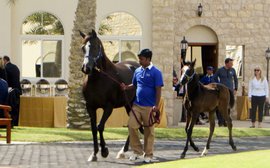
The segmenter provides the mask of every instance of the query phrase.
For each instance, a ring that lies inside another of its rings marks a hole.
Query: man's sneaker
[[[144,163],[151,163],[152,162],[152,158],[150,157],[144,157]]]
[[[129,158],[130,161],[134,161],[138,159],[139,159],[140,155],[141,156],[143,155],[136,154],[132,154]]]

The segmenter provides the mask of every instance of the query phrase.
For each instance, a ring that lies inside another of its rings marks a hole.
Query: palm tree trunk
[[[70,70],[69,75],[69,86],[70,90],[69,94],[67,115],[68,121],[68,128],[89,128],[90,126],[89,121],[89,117],[86,111],[84,99],[82,95],[82,86],[84,75],[81,71],[81,67],[83,60],[83,55],[80,47],[81,45],[81,37],[79,34],[79,30],[89,33],[91,29],[95,29],[96,15],[96,0],[78,0],[78,2],[74,24],[71,45],[69,60],[70,61],[69,66]]]

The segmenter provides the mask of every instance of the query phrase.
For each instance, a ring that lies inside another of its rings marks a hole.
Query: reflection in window
[[[59,19],[58,19],[53,15],[49,13],[45,12],[38,12],[29,16],[24,20],[22,28],[22,34],[29,34],[34,35],[32,34],[41,35],[62,35],[64,34],[64,30],[62,25]]]
[[[187,50],[186,57],[186,61],[194,61],[196,59],[195,69],[198,74],[203,74],[202,56],[202,47],[200,46],[189,46]]]
[[[98,33],[101,35],[108,35],[112,36],[113,35],[117,36],[121,35],[126,36],[138,36],[142,35],[142,31],[141,26],[137,19],[133,16],[127,13],[123,12],[116,12],[111,14],[101,21]]]
[[[62,64],[61,57],[62,54],[61,47],[62,46],[61,41],[43,41],[43,52],[42,56],[43,72],[43,77],[60,77],[61,75]]]
[[[242,76],[242,73],[243,69],[242,71],[243,66],[242,68],[243,56],[243,52],[244,46],[240,45],[226,45],[226,58],[230,58],[234,59],[233,63],[233,67],[236,71],[237,76],[240,77]]]
[[[107,41],[103,40],[103,44],[107,57],[112,61],[117,53],[119,53],[119,41],[117,40],[113,40]]]
[[[22,28],[22,76],[25,77],[36,78],[34,77],[56,78],[61,77],[62,73],[62,47],[64,30],[62,25],[58,18],[53,15],[46,12],[37,12],[27,17],[23,23]]]
[[[40,50],[41,52],[41,41],[28,41],[26,44],[26,41],[23,41],[22,44],[22,76],[25,77],[40,77],[40,73],[38,74],[37,75],[36,69],[39,68],[40,70],[40,67],[36,67],[36,65],[41,63],[40,59],[39,59],[41,56]]]
[[[22,44],[22,57],[23,55],[22,64],[22,76],[25,77],[61,77],[62,65],[62,61],[61,56],[62,54],[61,41],[27,41],[29,42],[23,41]]]
[[[136,18],[131,15],[124,12],[116,12],[111,14],[101,21],[101,23],[99,27],[99,34],[102,35],[101,39],[102,39],[105,50],[106,53],[110,60],[114,62],[114,63],[129,60],[137,61],[138,60],[137,55],[140,50],[140,46],[142,37],[142,29],[140,24]]]

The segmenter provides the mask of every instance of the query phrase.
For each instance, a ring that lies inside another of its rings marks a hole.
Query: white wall
[[[20,0],[16,1],[14,6],[12,6],[11,13],[11,33],[12,31],[11,40],[12,44],[11,53],[11,60],[21,68],[21,31],[22,23],[26,17],[36,12],[41,11],[45,11],[53,14],[61,20],[65,32],[64,37],[64,60],[63,64],[64,68],[64,78],[68,80],[69,65],[68,58],[70,53],[69,52],[71,40],[71,36],[73,27],[73,22],[75,18],[75,13],[77,5],[78,0]]]
[[[63,61],[64,69],[64,78],[68,80],[69,65],[69,61],[68,61],[71,39],[72,30],[73,26],[73,22],[75,18],[75,13],[77,5],[78,0],[19,0],[15,1],[15,5],[10,8],[4,0],[0,0],[0,12],[1,16],[5,16],[0,18],[1,23],[0,30],[0,35],[1,39],[0,44],[0,55],[5,54],[10,56],[13,63],[17,64],[21,70],[22,59],[21,61],[21,29],[22,23],[26,17],[38,11],[46,11],[53,14],[60,19],[64,27],[65,32],[64,39],[64,63]],[[97,21],[96,26],[98,26],[101,20],[111,13],[116,12],[126,12],[132,15],[138,19],[142,26],[143,34],[142,33],[143,38],[141,48],[151,48],[152,40],[152,0],[97,0]]]
[[[11,22],[11,10],[10,6],[7,2],[7,0],[0,0],[0,24],[1,22],[0,31],[0,56],[6,55],[10,55],[11,47],[11,28],[10,30]]]
[[[142,26],[142,37],[143,35],[142,44],[142,48],[150,48],[152,47],[151,42],[152,44],[151,38],[152,40],[152,0],[97,0],[97,17],[96,30],[98,30],[99,25],[102,19],[103,19],[110,14],[114,12],[126,12],[132,15],[136,18],[138,19]]]

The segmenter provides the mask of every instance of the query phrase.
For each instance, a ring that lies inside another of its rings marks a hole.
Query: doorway
[[[195,68],[196,72],[200,75],[205,75],[207,66],[213,66],[216,71],[218,67],[218,59],[217,46],[219,46],[215,43],[216,44],[200,43],[202,44],[194,43],[189,43],[189,46],[187,51],[186,60],[188,61],[192,61],[196,59],[196,63]]]

